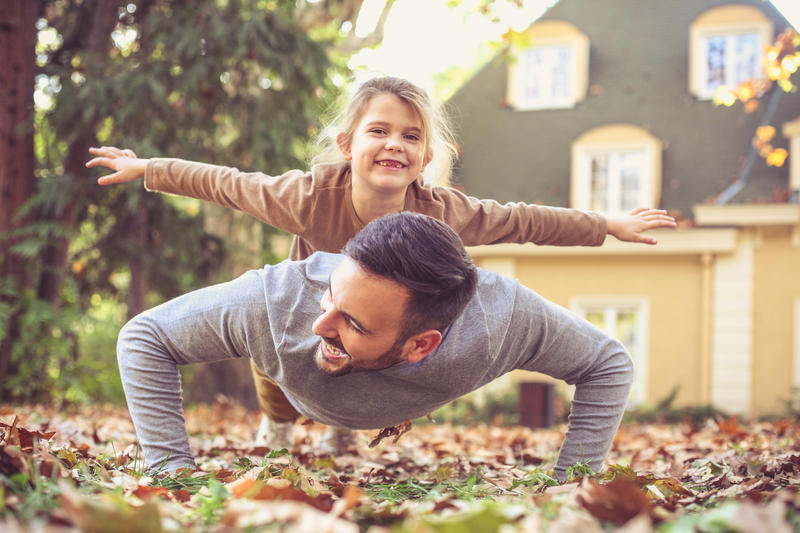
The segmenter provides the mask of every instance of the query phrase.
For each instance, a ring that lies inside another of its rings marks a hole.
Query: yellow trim
[[[759,226],[792,225],[800,224],[800,205],[796,204],[736,204],[732,205],[695,205],[693,209],[695,222],[702,226]]]
[[[757,7],[737,4],[729,4],[710,9],[698,16],[691,24],[689,30],[689,93],[700,99],[710,99],[714,95],[704,94],[700,75],[703,71],[702,38],[709,33],[721,33],[756,32],[761,33],[762,47],[773,41],[774,29],[772,22]]]
[[[572,247],[540,246],[533,244],[512,244],[508,243],[467,247],[467,251],[475,258],[501,257],[564,256],[650,255],[664,255],[718,253],[729,253],[735,250],[738,230],[725,228],[713,229],[692,229],[680,230],[664,230],[652,231],[647,233],[657,237],[659,243],[655,246],[633,243],[621,242],[609,236],[604,245],[599,247]]]
[[[663,142],[642,127],[622,123],[600,126],[586,131],[573,142],[571,155],[570,198],[570,204],[573,208],[582,209],[588,209],[590,200],[590,177],[585,175],[586,167],[583,163],[583,159],[591,152],[602,151],[644,150],[649,166],[649,183],[644,184],[649,187],[647,205],[654,206],[658,205],[661,193],[662,171],[662,158]]]
[[[574,55],[573,74],[572,78],[575,84],[573,88],[574,94],[574,100],[569,107],[574,107],[575,103],[585,100],[588,91],[589,71],[589,53],[590,45],[588,37],[570,22],[550,20],[536,23],[527,30],[525,46],[513,46],[511,51],[513,58],[508,70],[508,78],[506,99],[509,105],[520,110],[549,108],[532,107],[526,103],[517,95],[519,71],[519,53],[532,48],[541,47],[570,45],[573,49]]]

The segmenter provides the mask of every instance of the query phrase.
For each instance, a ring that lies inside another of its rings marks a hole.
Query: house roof
[[[661,207],[680,211],[685,217],[692,217],[692,206],[716,196],[737,178],[749,150],[755,129],[763,115],[765,104],[752,114],[745,114],[739,106],[731,109],[698,100],[688,92],[689,48],[689,27],[693,20],[708,9],[728,3],[717,0],[607,0],[599,4],[576,0],[561,0],[539,20],[562,20],[572,23],[588,36],[590,43],[589,91],[586,99],[569,109],[515,111],[504,104],[509,59],[502,53],[475,74],[449,101],[463,154],[454,174],[454,183],[476,197],[492,197],[502,201],[522,201],[569,207],[571,143],[589,129],[613,123],[625,123],[645,128],[663,142]],[[788,167],[771,168],[760,157],[754,163],[750,179],[733,201],[746,203],[781,198],[787,186]],[[786,94],[781,97],[773,123],[780,133],[782,123],[800,117],[800,94]],[[762,10],[779,32],[789,24],[770,4],[757,0],[743,0],[739,2]],[[786,147],[788,142],[778,134],[773,144]]]

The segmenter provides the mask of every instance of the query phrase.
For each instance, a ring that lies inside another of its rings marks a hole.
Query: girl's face
[[[345,143],[344,135],[340,133],[336,140],[346,160],[350,160],[354,183],[366,186],[377,194],[395,194],[404,191],[421,173],[430,160],[423,152],[423,139],[422,122],[414,109],[395,95],[388,93],[383,93],[371,99],[356,126],[349,144]]]

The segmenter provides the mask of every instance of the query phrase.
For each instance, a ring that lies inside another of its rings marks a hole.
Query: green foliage
[[[431,418],[437,422],[445,422],[457,425],[469,425],[477,423],[504,425],[514,425],[518,423],[518,414],[519,392],[517,387],[513,387],[507,390],[486,393],[483,397],[469,396],[459,398],[432,413]],[[425,423],[423,418],[419,423]]]
[[[206,284],[221,266],[229,243],[207,232],[197,204],[142,191],[141,183],[101,188],[81,168],[89,144],[112,144],[134,149],[140,156],[179,157],[275,173],[305,165],[309,138],[318,127],[318,116],[340,94],[330,75],[346,69],[331,62],[328,52],[338,35],[336,17],[323,19],[313,37],[298,22],[296,1],[202,0],[187,3],[164,0],[132,0],[121,6],[116,20],[105,26],[114,30],[107,40],[97,34],[100,4],[96,1],[44,0],[37,30],[54,38],[40,41],[36,47],[38,107],[33,117],[37,184],[36,196],[17,213],[31,222],[1,239],[15,239],[2,260],[23,261],[30,266],[25,279],[0,279],[0,340],[13,336],[11,375],[0,383],[0,397],[24,401],[118,401],[122,398],[114,357],[114,336],[126,317],[126,297],[134,280],[146,288],[148,306]],[[66,265],[41,264],[46,250],[69,243]],[[61,293],[44,299],[40,288],[44,274],[55,274],[60,281]],[[253,259],[253,265],[279,260],[265,238],[262,256]]]
[[[412,478],[392,483],[380,483],[368,484],[364,490],[377,501],[385,501],[392,504],[407,500],[440,499],[445,496],[450,496],[465,500],[470,500],[486,498],[494,493],[494,487],[488,488],[482,481],[481,473],[477,471],[462,479],[450,479],[449,477],[432,481],[425,481]]]

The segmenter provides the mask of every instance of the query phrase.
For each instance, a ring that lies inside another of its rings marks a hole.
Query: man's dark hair
[[[383,216],[374,220],[346,244],[342,252],[369,273],[392,280],[408,289],[409,298],[405,314],[405,323],[401,331],[401,340],[429,329],[437,329],[441,331],[452,323],[462,312],[475,293],[477,282],[477,270],[471,258],[466,251],[460,238],[449,226],[433,218],[418,213],[405,212]]]

